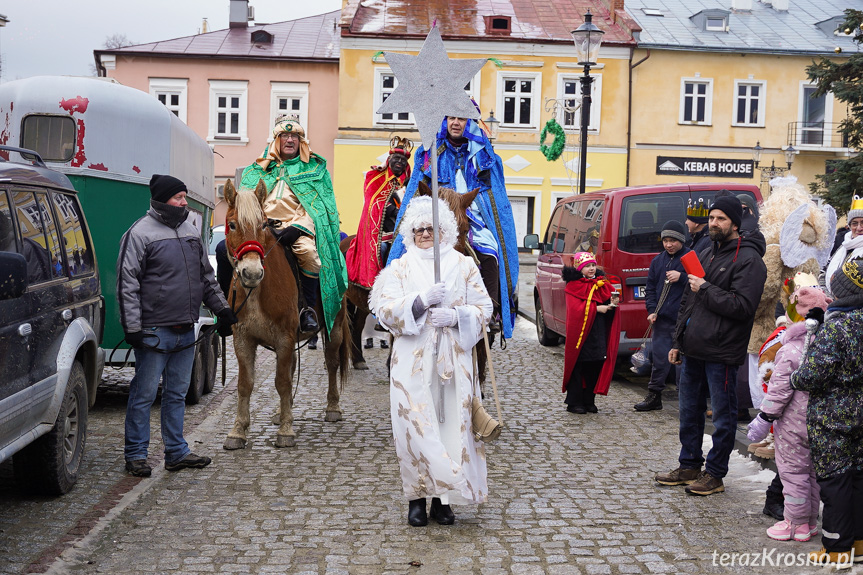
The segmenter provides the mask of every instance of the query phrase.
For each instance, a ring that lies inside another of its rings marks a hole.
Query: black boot
[[[585,390],[583,395],[585,399],[585,410],[589,413],[598,413],[598,409],[595,403],[595,398],[596,394],[592,392]]]
[[[642,402],[635,404],[634,409],[637,411],[663,410],[661,395],[662,394],[649,390],[645,398]]]
[[[567,405],[567,411],[571,413],[582,414],[586,413],[584,402],[584,391],[582,387],[572,379],[567,389],[567,394],[565,402]]]
[[[408,523],[412,526],[426,526],[428,523],[428,519],[426,507],[426,499],[424,498],[409,501]]]
[[[315,310],[318,300],[319,282],[318,278],[309,277],[301,274],[301,282],[305,306],[300,311],[300,330],[305,333],[319,331],[319,327]]]
[[[432,498],[430,510],[430,517],[435,520],[441,525],[452,525],[455,520],[455,516],[450,506],[442,504],[439,498]]]

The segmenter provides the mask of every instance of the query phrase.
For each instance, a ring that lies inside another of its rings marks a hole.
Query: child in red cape
[[[597,413],[595,394],[607,395],[615,364],[619,343],[619,315],[615,313],[616,301],[612,301],[614,288],[596,264],[593,254],[586,252],[579,252],[572,256],[572,267],[565,265],[562,274],[566,284],[567,321],[563,386],[566,397],[567,411],[574,413]]]

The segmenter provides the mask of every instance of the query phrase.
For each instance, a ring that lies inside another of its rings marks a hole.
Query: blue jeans
[[[668,361],[668,353],[673,344],[673,335],[676,322],[659,316],[653,325],[651,342],[652,346],[652,368],[650,380],[648,384],[648,390],[653,392],[660,393],[665,390],[667,375],[674,370],[676,379],[679,380],[679,372],[676,367]]]
[[[185,398],[190,382],[194,359],[195,346],[176,353],[165,354],[144,348],[135,349],[135,375],[130,385],[125,422],[125,442],[124,457],[128,461],[147,458],[150,436],[150,410],[156,398],[160,381],[164,372],[161,402],[161,430],[165,453],[165,462],[169,464],[182,460],[190,451],[188,445],[183,436]],[[180,334],[167,327],[143,328],[145,336],[144,343],[162,350],[172,350],[191,344],[195,339],[195,329]]]
[[[702,447],[705,423],[707,392],[709,387],[715,430],[712,436],[712,447],[707,456],[705,470],[714,477],[722,478],[727,474],[729,457],[734,445],[736,429],[737,406],[736,383],[738,366],[707,362],[689,357],[684,357],[678,389],[680,426],[679,433],[681,448],[679,457],[680,467],[684,469],[699,469],[703,462]]]

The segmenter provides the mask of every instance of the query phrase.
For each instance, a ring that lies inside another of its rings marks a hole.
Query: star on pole
[[[423,146],[428,150],[433,144],[444,117],[449,116],[462,118],[479,119],[480,114],[464,89],[488,59],[449,59],[438,28],[434,26],[429,33],[417,56],[385,51],[384,57],[398,80],[398,85],[394,91],[378,109],[376,113],[412,113],[418,127]]]

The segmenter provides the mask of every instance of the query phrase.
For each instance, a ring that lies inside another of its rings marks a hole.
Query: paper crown
[[[857,262],[860,260],[848,260],[842,267],[843,273],[859,288],[863,289],[863,276]]]
[[[863,199],[858,195],[853,195],[852,201],[848,216],[849,221],[855,217],[860,217],[863,213]]]
[[[707,219],[709,215],[708,207],[703,198],[699,198],[695,204],[692,200],[690,197],[686,212],[687,217],[694,217]]]
[[[413,147],[413,143],[410,139],[397,136],[394,136],[390,141],[390,154],[399,153],[409,157]]]

